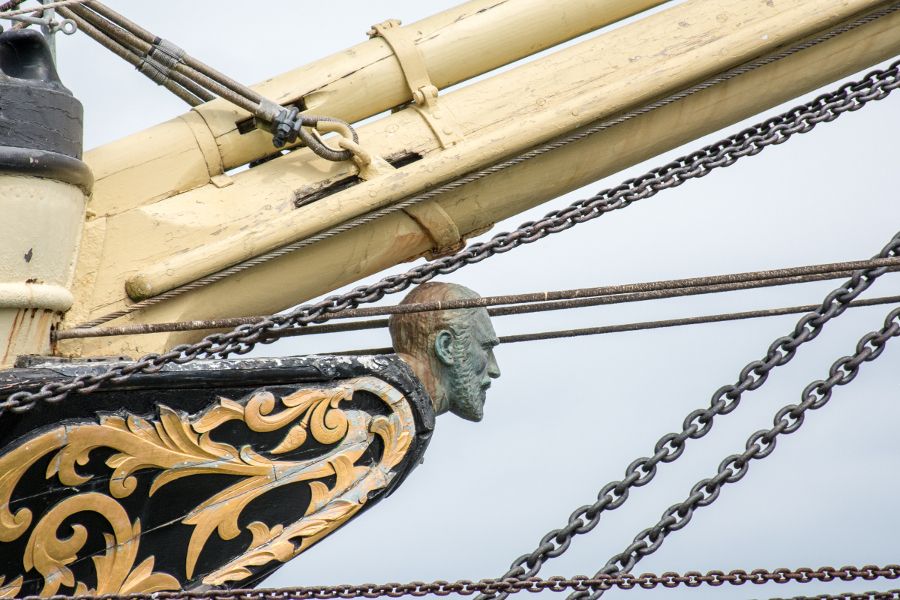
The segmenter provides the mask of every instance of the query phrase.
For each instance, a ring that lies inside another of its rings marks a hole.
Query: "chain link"
[[[502,233],[485,242],[473,244],[455,255],[427,263],[401,274],[386,277],[378,282],[298,308],[284,315],[275,315],[253,324],[240,326],[230,332],[210,334],[197,343],[180,345],[163,354],[149,354],[134,362],[112,366],[102,374],[80,376],[69,380],[46,383],[37,391],[22,391],[14,393],[0,403],[0,415],[7,410],[18,412],[30,410],[38,402],[59,402],[73,392],[87,394],[108,383],[121,383],[138,373],[155,373],[168,364],[183,364],[201,357],[222,357],[245,354],[261,341],[272,342],[281,330],[327,321],[333,313],[380,300],[386,295],[403,291],[412,285],[424,283],[440,275],[447,275],[463,267],[570,228],[654,195],[665,189],[676,187],[688,180],[703,177],[715,169],[732,165],[741,158],[757,154],[767,147],[783,143],[795,134],[808,132],[820,123],[833,121],[846,112],[858,110],[871,101],[883,99],[900,85],[900,60],[886,69],[872,71],[859,81],[846,84],[809,102],[661,167],[557,211],[552,211],[539,221],[525,223],[514,231]]]
[[[198,592],[182,591],[131,594],[124,597],[130,600],[321,600],[415,596],[419,597],[433,594],[437,596],[510,593],[525,591],[533,593],[544,591],[561,592],[570,590],[583,591],[594,589],[651,589],[661,586],[665,588],[733,585],[779,583],[800,583],[886,579],[893,580],[900,578],[900,565],[872,566],[856,566],[787,569],[779,568],[774,570],[756,569],[749,572],[743,570],[698,572],[692,571],[683,573],[667,572],[660,575],[646,573],[638,576],[629,574],[601,575],[591,578],[580,576],[569,578],[560,577],[519,579],[497,579],[422,582],[323,586],[310,586],[278,589],[244,590],[211,590]],[[41,600],[67,600],[71,597],[60,595]],[[119,598],[113,594],[93,598],[108,599]],[[37,600],[37,597],[26,597],[21,600]]]
[[[840,594],[825,594],[814,596],[795,596],[789,599],[783,598],[773,598],[769,600],[900,600],[900,589],[893,589],[895,590],[881,591],[853,592],[848,592]]]
[[[872,361],[880,356],[887,342],[900,334],[900,306],[889,312],[881,329],[867,333],[858,341],[854,354],[840,358],[831,365],[827,379],[814,381],[803,390],[800,403],[786,405],[775,414],[772,428],[755,432],[747,440],[744,452],[727,457],[719,466],[715,476],[701,480],[693,486],[689,496],[683,501],[668,508],[657,523],[639,533],[624,551],[612,557],[598,574],[615,574],[628,572],[644,557],[658,550],[669,534],[686,526],[697,509],[712,504],[719,496],[724,485],[739,482],[748,472],[751,461],[764,459],[774,451],[778,436],[796,432],[803,424],[807,411],[820,409],[828,403],[835,387],[848,384],[856,377],[862,364]],[[598,589],[592,592],[577,591],[571,595],[572,600],[587,598],[594,600],[600,597],[605,590]]]
[[[778,338],[770,345],[764,357],[749,363],[741,370],[735,383],[721,387],[713,394],[708,408],[695,410],[685,416],[680,433],[667,433],[655,443],[653,456],[637,458],[625,470],[625,478],[608,483],[601,489],[594,504],[579,507],[571,514],[565,526],[551,531],[543,537],[535,550],[516,559],[503,577],[527,578],[535,576],[545,562],[562,554],[567,550],[575,536],[590,532],[597,526],[603,513],[619,508],[628,499],[631,489],[643,486],[653,480],[660,464],[674,462],[683,454],[688,440],[701,438],[709,433],[717,416],[729,414],[737,408],[745,392],[755,390],[763,385],[772,370],[791,361],[799,347],[817,337],[827,323],[844,312],[850,303],[873,284],[876,279],[886,272],[883,268],[857,270],[845,283],[828,294],[817,309],[802,316],[789,334]],[[886,258],[900,255],[900,232],[898,232],[875,258]]]

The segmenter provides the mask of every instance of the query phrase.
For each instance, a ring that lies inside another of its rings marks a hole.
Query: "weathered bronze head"
[[[423,383],[432,399],[436,415],[450,411],[466,420],[479,421],[483,418],[483,408],[487,391],[493,379],[501,375],[492,349],[499,343],[485,308],[471,308],[398,314],[390,316],[390,329],[394,350],[408,364]],[[478,294],[463,286],[447,283],[427,283],[417,287],[405,297],[401,304],[444,302],[453,300],[479,298]]]

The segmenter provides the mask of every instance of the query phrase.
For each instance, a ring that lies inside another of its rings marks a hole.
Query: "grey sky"
[[[547,529],[563,525],[573,508],[590,503],[603,483],[621,477],[628,462],[650,453],[657,437],[678,429],[685,414],[706,404],[717,387],[734,381],[742,365],[763,355],[770,341],[792,329],[796,316],[499,347],[497,354],[503,374],[489,391],[484,422],[475,425],[448,415],[441,418],[424,463],[394,495],[269,578],[268,586],[492,577],[503,573],[512,559],[533,549]],[[460,270],[449,279],[487,295],[624,283],[869,258],[900,228],[896,184],[900,97],[893,96],[739,164],[548,239]],[[744,481],[726,488],[716,503],[697,512],[692,522],[636,567],[639,572],[899,562],[895,547],[900,515],[895,506],[900,480],[897,442],[900,341],[896,341],[822,410],[809,415],[801,431],[783,439],[770,459],[753,464]],[[408,23],[455,3],[447,1],[245,3],[232,1],[109,1],[110,5],[239,80],[252,83],[362,41],[369,25],[394,16]],[[592,534],[576,539],[568,553],[545,567],[543,575],[592,574],[671,504],[682,500],[696,480],[711,475],[722,458],[743,448],[747,435],[771,424],[772,415],[853,346],[861,334],[878,327],[890,306],[851,310],[833,323],[788,366],[777,370],[761,390],[747,394],[740,410],[720,420],[708,438],[690,444],[682,460],[662,467],[656,481],[636,491],[622,509],[608,515]],[[62,78],[86,106],[86,147],[104,143],[183,112],[183,104],[81,35],[59,40]],[[818,302],[837,282],[495,319],[498,334],[587,326]],[[768,597],[890,587],[882,581],[873,583],[626,592],[639,597]],[[285,340],[257,352],[282,355],[387,345],[386,331]],[[497,225],[489,236],[627,178],[720,136],[721,132]],[[900,294],[900,275],[885,275],[867,296]]]

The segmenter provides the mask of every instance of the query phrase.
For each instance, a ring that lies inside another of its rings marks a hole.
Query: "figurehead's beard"
[[[477,374],[474,369],[468,351],[470,343],[470,331],[466,328],[456,333],[452,347],[453,365],[446,370],[449,381],[449,394],[448,403],[451,412],[464,419],[477,422],[482,420],[485,393]]]

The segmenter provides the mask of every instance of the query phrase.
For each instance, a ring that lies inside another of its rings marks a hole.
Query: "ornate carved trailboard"
[[[43,405],[24,413],[0,416],[0,597],[40,594],[127,593],[216,586],[241,587],[252,585],[394,490],[420,461],[435,423],[432,405],[420,382],[398,357],[390,355],[374,357],[318,357],[200,361],[134,379],[87,396],[73,395],[58,405]],[[100,370],[106,366],[47,363],[0,373],[0,390],[33,386],[39,381]]]

